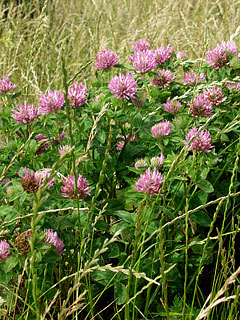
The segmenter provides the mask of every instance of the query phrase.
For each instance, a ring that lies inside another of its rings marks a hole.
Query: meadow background
[[[239,67],[227,68],[218,73],[201,62],[207,51],[230,39],[240,48],[240,1],[176,0],[162,1],[40,0],[0,0],[0,78],[7,76],[17,87],[15,96],[5,95],[0,103],[1,119],[0,142],[8,145],[8,153],[1,148],[1,181],[5,178],[14,179],[17,183],[1,186],[1,219],[0,240],[7,240],[13,249],[10,258],[0,262],[0,319],[90,319],[119,320],[166,319],[171,320],[212,319],[239,320],[239,226],[239,94],[225,87],[226,78],[239,82]],[[122,104],[110,94],[107,85],[112,75],[121,72],[117,68],[111,73],[97,74],[94,66],[97,54],[100,50],[109,48],[118,55],[120,64],[129,64],[128,56],[133,50],[138,39],[150,40],[154,48],[170,44],[176,51],[184,51],[188,57],[187,63],[174,58],[167,66],[172,70],[179,69],[169,91],[155,91],[147,77],[139,85],[139,100],[145,107]],[[24,100],[37,106],[40,94],[48,89],[63,91],[72,83],[74,78],[88,87],[90,98],[83,112],[70,110],[44,119],[36,120],[36,127],[15,123],[10,115],[14,104],[22,104]],[[181,110],[179,118],[163,113],[164,117],[175,123],[173,140],[159,147],[150,136],[150,127],[163,118],[159,110],[169,95],[172,99],[175,93],[181,95],[184,108],[197,95],[213,83],[223,89],[228,99],[216,108],[216,114],[210,119],[192,119],[186,110]],[[162,148],[166,153],[163,174],[169,184],[164,185],[164,197],[142,199],[133,186],[142,171],[133,166],[139,156],[150,158]],[[30,195],[23,191],[17,171],[23,173],[24,166],[39,169],[49,167],[60,172],[55,178],[59,185],[48,191],[46,185],[36,194]],[[82,202],[78,199],[66,201],[60,196],[61,174],[67,175],[77,170],[87,177],[91,186],[91,196]],[[215,149],[208,154],[201,151],[198,158],[184,150],[182,142],[192,124],[209,129]],[[68,144],[75,147],[71,154],[60,158],[54,140],[47,154],[37,155],[39,146],[31,134],[44,133],[59,140],[61,129],[66,129]],[[56,230],[65,244],[64,254],[60,256],[42,243],[44,226]],[[197,72],[204,71],[208,77],[205,84],[194,87],[177,87],[185,72],[192,68]],[[134,134],[133,128],[137,135],[137,144],[123,152],[116,152],[120,132]],[[24,243],[27,251],[22,254],[16,248],[15,237],[31,228],[33,237]],[[201,215],[194,215],[197,207],[202,205]],[[163,208],[160,216],[157,208]]]
[[[213,48],[223,40],[228,40],[235,32],[240,23],[240,1],[229,1],[225,0],[215,1],[202,0],[184,1],[130,1],[100,1],[62,0],[50,1],[36,0],[30,1],[24,0],[16,7],[16,1],[1,0],[0,5],[1,18],[0,22],[1,32],[0,70],[2,75],[7,74],[14,83],[21,83],[21,87],[33,95],[52,87],[62,87],[61,55],[65,56],[68,75],[72,76],[89,62],[95,59],[97,52],[108,47],[118,54],[121,62],[126,62],[128,53],[132,51],[138,39],[148,39],[158,46],[170,44],[177,51],[184,51],[192,59],[201,58],[206,50]],[[94,63],[81,72],[81,82],[90,83],[94,78]],[[6,7],[9,7],[6,20]]]

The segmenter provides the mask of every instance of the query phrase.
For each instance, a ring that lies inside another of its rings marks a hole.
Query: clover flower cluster
[[[170,54],[174,52],[174,48],[169,45],[166,46],[168,47],[162,46],[157,48],[154,52],[155,59],[157,66],[159,66],[161,65],[170,59],[171,59],[174,57]]]
[[[207,98],[205,94],[201,94],[196,97],[195,96],[193,102],[188,102],[189,109],[189,113],[194,117],[211,117],[212,113],[213,110],[212,105],[208,98]]]
[[[154,50],[150,49],[150,41],[145,41],[141,39],[139,39],[136,44],[134,51],[134,54],[129,56],[129,59],[133,66],[135,70],[141,73],[144,73],[152,70],[161,65],[173,57],[171,54],[172,52],[173,54],[174,50],[169,44],[166,48],[165,46],[159,47]]]
[[[12,113],[11,117],[15,119],[18,123],[29,123],[33,121],[37,118],[38,114],[38,108],[32,105],[28,105],[25,100],[23,105],[16,106],[14,107],[18,110],[12,109]]]
[[[222,88],[216,88],[218,87],[214,86],[206,91],[205,89],[203,93],[204,95],[208,100],[212,106],[217,106],[223,102],[227,99],[224,95],[221,89]]]
[[[0,263],[3,260],[7,260],[10,254],[11,254],[11,250],[9,250],[10,246],[9,243],[4,240],[1,240],[0,243]]]
[[[229,90],[236,90],[234,91],[240,92],[240,82],[228,83],[229,82],[225,83],[225,84]]]
[[[171,129],[172,125],[173,126],[169,121],[165,120],[162,121],[154,125],[151,129],[152,134],[154,138],[160,138],[162,137],[170,134],[172,130]]]
[[[52,113],[62,108],[65,102],[64,97],[64,95],[60,92],[56,90],[53,91],[49,90],[47,95],[44,95],[42,92],[40,95],[38,113],[39,111],[39,115],[44,115],[50,113]]]
[[[63,252],[64,244],[62,240],[58,238],[57,232],[55,232],[51,229],[45,229],[44,231],[46,235],[44,239],[43,238],[43,242],[48,243],[46,244],[50,244],[54,246],[55,246],[56,253],[61,254],[59,255],[63,254]]]
[[[182,108],[182,104],[177,100],[172,100],[168,99],[163,105],[164,109],[164,111],[171,113],[176,113]]]
[[[50,171],[48,169],[42,170],[40,170],[36,172],[25,167],[23,170],[24,175],[21,175],[18,171],[18,176],[22,178],[21,182],[20,182],[25,192],[30,193],[37,193],[40,187],[44,186],[45,179],[48,180],[47,183],[48,190],[53,184],[54,178],[49,179],[50,175]]]
[[[69,100],[70,101],[74,103],[69,106],[73,109],[74,109],[83,105],[86,101],[86,95],[88,91],[86,87],[81,83],[74,82],[73,86],[72,87],[68,89],[68,94],[67,96]]]
[[[222,43],[217,45],[213,50],[208,50],[205,55],[208,63],[211,66],[217,70],[228,64],[229,60],[228,55],[234,56],[237,52],[238,51],[237,46],[234,41],[226,41],[228,42],[222,41]]]
[[[31,250],[29,241],[31,240],[32,236],[32,229],[28,229],[17,236],[14,243],[15,247],[19,250],[20,253],[26,255]],[[46,229],[44,230],[45,236],[42,241],[45,243],[55,246],[55,251],[59,254],[63,254],[63,252],[64,244],[62,240],[58,238],[57,233],[58,232],[55,232],[51,229]],[[50,248],[48,249],[44,249],[46,250],[50,250]]]
[[[3,77],[2,81],[0,78],[0,94],[2,94],[6,93],[10,91],[13,91],[16,87],[16,85],[11,82],[6,76],[3,76]]]
[[[116,149],[119,151],[123,148],[125,144],[127,139],[129,138],[129,134],[125,135],[127,136],[123,136],[121,135],[116,138],[120,138],[124,140],[119,141],[117,144]],[[136,141],[136,136],[134,135],[131,137],[130,137],[129,141],[134,142],[132,141]]]
[[[180,59],[184,59],[182,60],[187,59],[187,54],[186,53],[182,51],[178,51],[176,55],[177,58]]]
[[[150,49],[151,44],[152,43],[148,40],[138,39],[140,40],[137,40],[134,50],[134,52],[141,51],[145,51]]]
[[[154,196],[158,195],[158,193],[160,189],[163,182],[163,179],[161,174],[155,167],[152,174],[150,166],[143,175],[142,173],[139,178],[135,185],[135,190],[140,192],[144,192],[147,194],[151,194],[149,195]]]
[[[154,50],[145,50],[143,51],[138,51],[134,52],[133,56],[131,57],[131,61],[134,69],[138,72],[143,73],[150,71],[156,68],[157,65],[155,57],[155,53]]]
[[[173,81],[174,77],[174,76],[170,70],[169,70],[162,69],[157,72],[158,73],[158,77],[155,76],[152,82],[154,86],[157,86],[161,88],[165,88],[167,86]]]
[[[148,166],[147,162],[143,159],[140,159],[136,161],[134,166],[136,167],[134,168],[139,168]]]
[[[19,234],[18,235],[15,240],[14,244],[15,246],[21,254],[25,255],[29,252],[31,251],[30,244],[29,240],[30,241],[32,237],[32,230],[30,229],[27,230]]]
[[[189,85],[193,85],[197,83],[203,83],[205,81],[205,77],[204,73],[197,74],[194,72],[185,72],[184,74],[183,83]]]
[[[47,182],[47,187],[48,189],[53,186],[54,178],[48,179],[50,178],[50,174],[51,170],[49,169],[43,169],[41,170],[37,170],[39,171],[35,172],[35,178],[38,183],[40,187],[44,187],[43,186],[45,182],[45,179]]]
[[[190,150],[195,150],[196,152],[199,151],[210,152],[213,147],[211,144],[210,132],[207,130],[201,130],[197,135],[198,130],[199,129],[195,127],[189,131],[186,137],[185,137],[187,141],[184,141],[184,145],[187,146],[190,140],[193,138],[193,139],[190,143]]]
[[[66,178],[65,178],[63,182],[64,186],[61,187],[62,195],[62,196],[66,198],[70,198],[75,200],[77,197],[76,192],[77,192],[79,199],[84,199],[85,197],[90,195],[89,188],[89,186],[87,185],[88,181],[85,178],[84,179],[80,173],[77,179],[77,184],[75,189],[75,177],[74,175],[70,175]]]
[[[133,99],[135,94],[137,90],[137,84],[133,77],[131,73],[127,73],[126,75],[122,74],[118,76],[114,76],[110,81],[108,85],[108,87],[113,95],[121,101],[124,99]]]
[[[70,145],[62,145],[64,146],[60,146],[58,149],[59,152],[61,156],[62,156],[70,152],[72,148],[71,147]]]
[[[134,54],[132,55],[129,55],[129,59],[131,63],[133,63],[134,57],[134,55],[135,53],[140,52],[145,52],[150,50],[150,48],[151,44],[149,40],[146,40],[146,41],[142,39],[138,39],[140,40],[137,40],[134,50]]]
[[[109,49],[105,50],[104,48],[103,50],[97,53],[95,65],[95,69],[100,70],[107,69],[112,67],[119,63],[119,59],[117,55],[112,51]]]
[[[154,167],[158,168],[162,166],[164,162],[165,157],[164,156],[162,152],[161,151],[161,155],[160,156],[156,156],[151,158],[151,166]]]

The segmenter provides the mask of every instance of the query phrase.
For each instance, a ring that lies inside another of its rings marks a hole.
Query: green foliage
[[[165,31],[156,36],[156,24],[164,9],[160,3],[153,4],[143,1],[137,5],[130,1],[129,9],[113,1],[109,6],[112,17],[108,16],[105,4],[100,1],[85,3],[72,1],[68,9],[63,2],[34,1],[5,12],[0,23],[3,52],[1,68],[3,73],[17,83],[17,89],[0,95],[1,130],[0,169],[0,303],[3,313],[14,319],[120,319],[195,319],[207,310],[209,319],[236,319],[238,312],[239,276],[239,145],[239,91],[225,84],[238,81],[239,60],[236,55],[223,67],[217,70],[207,64],[202,58],[196,61],[179,59],[176,54],[152,71],[139,74],[129,62],[126,47],[133,48],[135,36],[123,43],[124,25],[116,32],[120,9],[126,17],[125,25],[129,27],[133,13],[144,31],[147,22],[152,47],[163,45],[158,40]],[[35,121],[18,123],[12,116],[14,106],[22,104],[24,100],[37,106],[39,97],[47,88],[63,92],[65,104],[46,114],[39,113]],[[138,90],[132,99],[118,99],[108,87],[111,77],[131,71]],[[212,101],[212,117],[191,114],[193,99],[214,87],[221,89],[223,99]],[[120,52],[120,63],[111,69],[93,71],[93,58],[101,47],[111,47]],[[67,93],[75,81],[87,84],[86,102],[73,109],[73,101],[68,100]],[[178,8],[168,4],[168,9],[191,15],[208,10],[199,2],[189,7],[179,1]],[[161,69],[171,70],[176,79],[164,87],[153,85],[153,80]],[[182,84],[183,73],[188,71],[203,72],[206,78],[205,82],[192,85]],[[158,138],[154,137],[152,128],[163,120],[172,123],[170,132]],[[179,29],[180,21],[169,21],[167,36],[169,41],[174,39],[172,28],[178,29],[178,40],[183,29]],[[165,103],[169,100],[179,100],[182,105],[176,112],[167,112]],[[201,58],[201,52],[196,52],[189,36],[183,48]],[[70,175],[75,179],[70,194],[64,195],[64,186]],[[26,175],[26,167],[38,174],[47,173],[46,181]],[[225,301],[214,305],[215,297],[223,286]],[[208,149],[199,134],[203,130],[209,130]],[[89,196],[78,181],[79,175],[87,181]],[[193,128],[198,128],[198,134],[190,139],[186,137]],[[163,154],[164,160],[155,165],[152,159]],[[70,146],[66,154],[60,155],[59,147]],[[62,252],[56,251],[61,241],[65,244]],[[34,36],[26,24],[36,26]],[[232,286],[227,285],[232,275],[235,282]],[[70,11],[65,20],[62,16],[66,9]],[[77,27],[77,16],[81,17],[81,24]],[[90,45],[93,29],[96,37]],[[197,41],[199,50],[207,50]],[[151,178],[145,176],[149,167]],[[30,46],[22,48],[22,41]],[[83,23],[89,23],[88,32]],[[8,243],[9,247],[4,248],[3,241]],[[50,236],[46,231],[57,232]],[[142,159],[141,166],[135,165]],[[176,48],[181,44],[176,40]]]

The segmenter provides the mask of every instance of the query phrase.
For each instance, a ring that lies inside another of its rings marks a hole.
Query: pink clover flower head
[[[136,135],[133,135],[130,139],[131,142],[135,142],[136,140]],[[126,137],[127,139],[129,136],[129,134],[127,134]]]
[[[153,85],[157,86],[161,88],[165,88],[167,86],[173,81],[174,77],[174,76],[170,70],[168,70],[162,69],[157,72],[159,76],[158,77],[154,77],[153,82],[152,80]]]
[[[42,115],[55,112],[57,110],[62,108],[65,102],[64,97],[64,95],[60,92],[56,90],[53,91],[49,90],[48,89],[48,93],[46,97],[43,93],[40,94],[39,105],[39,114]]]
[[[149,167],[144,174],[141,174],[139,179],[136,183],[135,188],[135,190],[140,192],[144,192],[147,194],[151,194],[149,195],[154,196],[158,195],[158,193],[163,182],[163,180],[161,175],[162,174],[158,172],[156,168],[155,167],[152,174],[151,169],[150,167]]]
[[[18,171],[18,176],[22,178],[21,182],[20,182],[25,192],[30,194],[33,193],[37,193],[40,187],[42,187],[44,183],[45,179],[45,178],[50,176],[50,174],[49,170],[37,171],[36,173],[28,168],[25,167],[23,170],[24,174],[25,175],[21,175]],[[48,188],[48,189],[53,185],[53,181],[54,179],[55,178],[51,179],[47,182]]]
[[[112,67],[119,63],[119,59],[117,55],[112,51],[109,49],[103,49],[102,51],[98,52],[96,58],[95,69],[100,70],[107,69]]]
[[[47,135],[39,134],[38,133],[35,137],[35,140],[38,142],[45,141],[43,140],[49,141],[49,139]]]
[[[135,164],[135,168],[144,167],[148,166],[147,162],[143,159],[138,159],[140,160],[137,160]]]
[[[152,158],[151,159],[151,166],[157,168],[161,167],[163,165],[165,157],[164,156],[162,152],[161,151],[161,155],[160,156],[156,156]]]
[[[3,186],[9,182],[10,180],[7,178],[2,180],[2,184]]]
[[[188,58],[186,53],[182,51],[178,51],[176,55],[178,59],[183,59],[183,60]]]
[[[117,151],[119,151],[124,147],[125,143],[125,141],[120,141],[118,142],[116,147]],[[125,138],[123,136],[119,136],[119,138],[122,137],[120,138]]]
[[[200,95],[194,98],[193,103],[189,102],[188,103],[189,109],[189,113],[194,117],[211,117],[213,109],[212,106],[211,102],[209,100],[204,94],[200,94]]]
[[[145,50],[143,51],[135,51],[131,59],[132,61],[131,60],[134,69],[138,72],[140,73],[144,73],[152,70],[156,68],[157,65],[155,59],[154,54],[154,50]]]
[[[3,80],[0,79],[0,94],[3,94],[7,92],[12,91],[16,88],[16,85],[11,82],[6,76],[3,76]]]
[[[232,83],[225,83],[225,84],[229,90],[234,90],[238,92],[240,92],[240,82],[236,82]]]
[[[24,175],[21,175],[18,171],[18,176],[22,178],[21,182],[20,182],[25,192],[30,193],[37,193],[38,189],[39,189],[39,185],[35,178],[35,174],[33,170],[29,170],[31,169],[25,167],[23,170]]]
[[[229,61],[227,54],[227,53],[233,56],[236,54],[237,54],[237,50],[238,50],[236,45],[235,42],[231,41],[226,41],[228,42],[222,41],[222,43],[217,45],[213,50],[208,50],[205,55],[209,64],[217,70],[218,70],[227,64]]]
[[[81,83],[74,82],[73,86],[72,87],[68,89],[68,97],[69,101],[73,101],[73,103],[71,106],[71,108],[76,109],[74,108],[79,107],[81,106],[85,103],[86,99],[86,95],[88,91],[86,87]]]
[[[24,105],[15,106],[17,110],[13,109],[12,110],[13,113],[12,113],[11,117],[15,119],[18,123],[29,123],[33,121],[37,118],[38,114],[38,110],[35,106],[31,105],[28,105],[25,100],[24,103]]]
[[[168,99],[166,103],[163,104],[164,108],[164,111],[171,113],[176,113],[182,108],[182,104],[177,100],[172,100]]]
[[[195,127],[189,131],[186,137],[185,137],[187,141],[185,141],[183,142],[185,146],[187,146],[190,140],[195,136],[196,136],[190,143],[190,150],[209,152],[210,152],[213,147],[211,144],[210,132],[207,130],[203,130],[198,133],[200,134],[197,134],[198,130],[199,129]]]
[[[227,99],[224,95],[221,89],[222,88],[216,88],[218,87],[214,86],[212,88],[207,90],[206,92],[205,89],[203,93],[205,96],[210,102],[212,106],[217,106],[223,102]]]
[[[54,178],[49,179],[50,175],[50,170],[48,169],[42,169],[44,170],[40,170],[35,173],[35,180],[38,182],[39,186],[39,187],[43,187],[45,180],[46,178],[47,182],[47,188],[49,189],[53,186]]]
[[[0,263],[3,260],[7,260],[10,254],[11,254],[11,250],[8,250],[10,247],[9,243],[3,240],[1,240],[0,243]]]
[[[222,43],[220,45],[224,51],[229,53],[232,57],[233,56],[236,54],[237,54],[238,49],[236,43],[233,41],[226,41],[228,42],[222,41]]]
[[[172,132],[171,127],[172,126],[174,125],[169,122],[170,121],[164,120],[154,125],[151,129],[152,134],[154,138],[162,138],[160,137],[168,135]]]
[[[155,51],[155,60],[157,65],[159,66],[161,65],[168,60],[173,58],[173,56],[169,53],[173,53],[174,52],[174,48],[169,45],[167,47],[163,46],[162,47],[158,47]]]
[[[25,167],[23,170],[25,176],[21,175],[19,172],[17,173],[19,177],[23,178],[27,178],[29,180],[33,180],[35,176],[34,173],[34,171],[30,169]]]
[[[129,137],[129,133],[125,136],[123,136],[121,135],[116,138],[120,138],[124,140],[119,141],[117,144],[116,150],[117,149],[119,151],[123,148],[125,144],[125,139],[126,141]],[[136,141],[136,136],[134,135],[128,140],[132,142]]]
[[[63,130],[59,137],[61,141],[65,140],[63,139],[67,137],[66,133],[63,131],[65,130]]]
[[[145,51],[150,49],[151,44],[149,40],[146,40],[141,39],[137,40],[135,47],[134,52],[141,51]]]
[[[131,73],[127,73],[126,76],[123,74],[118,75],[120,76],[114,76],[110,81],[108,85],[108,87],[113,95],[117,98],[122,101],[125,97],[125,99],[130,99],[134,98],[134,96],[137,90],[137,84],[133,77]]]
[[[4,148],[6,146],[4,145],[0,145],[0,148]]]
[[[51,229],[45,229],[44,231],[46,234],[45,238],[43,240],[45,243],[50,244],[54,246],[55,246],[56,253],[63,254],[63,252],[64,244],[62,240],[58,238],[57,232],[55,232]]]
[[[143,52],[149,50],[150,50],[150,48],[151,44],[149,40],[146,40],[146,41],[142,39],[138,39],[140,40],[137,40],[134,51],[134,53],[133,55],[129,55],[129,59],[131,63],[133,63],[134,57],[134,55],[136,52]]]
[[[194,72],[185,72],[184,74],[183,83],[187,85],[193,85],[197,83],[203,83],[205,81],[205,77],[204,73],[197,74]]]
[[[70,147],[72,146],[66,145],[62,146],[61,145],[58,149],[59,152],[61,156],[62,156],[70,152],[72,148]]]
[[[76,198],[75,185],[75,179],[74,175],[70,175],[63,181],[64,185],[62,188],[61,186],[62,196],[66,198],[70,198],[75,200],[77,197]],[[90,195],[89,190],[89,186],[87,185],[88,181],[85,178],[84,179],[80,173],[77,180],[77,192],[78,194],[80,199],[84,199],[85,197]]]

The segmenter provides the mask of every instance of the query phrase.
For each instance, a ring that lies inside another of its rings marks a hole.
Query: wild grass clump
[[[0,79],[1,119],[0,174],[0,314],[3,319],[202,319],[239,319],[239,196],[239,123],[240,63],[238,39],[239,28],[230,36],[208,47],[206,41],[195,60],[189,57],[192,49],[160,41],[150,32],[150,36],[120,43],[126,27],[120,25],[118,38],[114,32],[119,17],[142,24],[153,11],[189,9],[189,17],[197,10],[204,13],[206,9],[201,2],[169,2],[167,8],[161,8],[159,2],[142,3],[142,8],[131,1],[120,2],[121,16],[114,2],[108,5],[112,11],[104,12],[105,1],[82,2],[80,27],[76,24],[77,14],[72,15],[74,0],[67,9],[62,3],[48,1],[26,2],[17,6],[12,1],[3,11],[2,35],[16,27],[11,39],[22,37],[10,51],[10,39],[5,38],[4,46],[9,55],[4,55],[2,67],[4,72]],[[74,53],[77,48],[72,35],[96,39],[92,46],[85,43],[87,53],[82,62],[76,63]],[[16,25],[21,22],[37,27],[30,44],[31,27],[21,34]],[[151,14],[152,24],[141,25],[151,31],[157,19]],[[102,29],[102,14],[111,27]],[[99,15],[89,17],[87,13],[90,8]],[[115,42],[104,42],[110,32]],[[178,25],[176,19],[168,21],[168,26]],[[60,37],[55,35],[57,17]],[[24,55],[22,44],[28,44],[28,48]],[[89,29],[83,27],[88,19]],[[223,10],[222,4],[218,1],[218,8]],[[136,29],[136,39],[141,29]],[[134,16],[135,9],[140,16]],[[93,23],[98,16],[98,24]],[[76,5],[75,12],[81,8]]]

